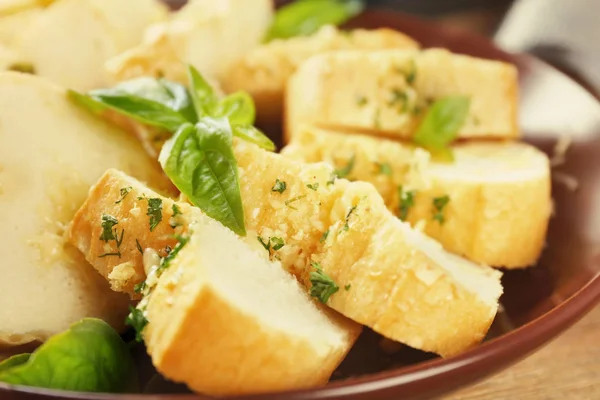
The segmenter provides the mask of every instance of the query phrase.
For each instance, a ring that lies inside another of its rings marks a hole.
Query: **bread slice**
[[[343,128],[366,131],[373,134],[408,139],[414,135],[420,121],[431,102],[447,96],[458,95],[469,96],[471,103],[467,120],[459,132],[459,138],[514,138],[519,136],[517,121],[518,92],[517,69],[512,65],[504,62],[485,60],[462,55],[457,55],[441,49],[431,49],[420,52],[408,50],[356,51],[334,52],[315,56],[303,64],[289,81],[286,96],[286,133],[288,141],[300,128],[302,124],[313,124],[324,127]]]
[[[165,191],[170,185],[154,162],[149,160],[139,144],[131,136],[112,127],[81,109],[69,101],[65,90],[35,76],[2,71],[0,75],[0,197],[0,237],[4,246],[3,261],[0,265],[0,303],[7,306],[0,308],[0,344],[14,345],[36,340],[43,340],[68,328],[70,324],[84,317],[99,317],[119,328],[127,311],[128,299],[111,291],[105,280],[89,265],[78,251],[67,243],[64,234],[66,227],[87,196],[90,187],[106,169],[112,166],[119,168]]]
[[[412,224],[421,226],[426,234],[441,242],[448,251],[462,255],[476,262],[499,267],[518,268],[530,266],[536,262],[543,248],[551,210],[551,192],[550,167],[548,157],[532,146],[516,142],[472,142],[453,146],[455,161],[451,163],[430,161],[428,153],[409,144],[356,134],[348,134],[315,128],[307,128],[300,131],[281,154],[303,162],[327,162],[340,171],[346,170],[348,179],[371,182],[382,196],[389,210],[400,216],[400,197],[409,192],[414,192],[414,205],[406,209],[404,218]],[[442,200],[446,195],[449,200],[446,205],[435,208],[434,199]]]
[[[166,17],[164,6],[157,0],[129,0],[125,2],[118,0],[62,0],[49,6],[26,27],[22,31],[15,43],[15,47],[34,68],[36,73],[66,87],[83,91],[108,85],[108,76],[104,69],[104,62],[141,40],[145,27]],[[65,55],[69,56],[68,62],[64,62]]]
[[[242,56],[260,43],[269,27],[273,12],[273,0],[219,0],[194,0],[189,2],[168,21],[149,30],[144,41],[138,46],[123,53],[108,62],[106,68],[114,81],[121,81],[143,76],[161,76],[177,82],[187,83],[186,64],[192,64],[207,77],[218,80],[225,78],[230,66]]]
[[[30,8],[26,8],[18,12],[7,15],[2,15],[2,11],[0,9],[0,44],[13,48],[18,36],[32,24],[38,16],[42,14],[44,10],[42,7],[32,7]]]
[[[50,4],[56,0],[2,0],[0,3],[0,17],[4,18],[5,17],[10,16],[36,8],[46,6]]]
[[[332,26],[325,26],[313,35],[306,37],[297,37],[285,40],[275,40],[254,49],[248,53],[231,67],[227,79],[223,81],[224,89],[229,92],[241,90],[251,94],[257,106],[259,117],[263,120],[280,120],[283,106],[283,99],[285,87],[289,78],[302,63],[313,55],[337,50],[350,49],[372,50],[393,48],[402,49],[418,49],[419,45],[415,40],[399,32],[386,28],[371,30],[358,29],[347,32],[339,30]]]
[[[267,252],[263,247],[264,254],[280,261],[284,268],[295,275],[308,287],[312,286],[310,274],[317,263],[337,284],[339,291],[331,297],[328,304],[346,317],[372,328],[386,337],[420,349],[448,356],[472,347],[483,339],[497,311],[499,297],[502,292],[499,272],[445,252],[440,245],[400,221],[387,210],[381,197],[371,184],[344,180],[332,181],[332,168],[325,164],[307,164],[298,162],[277,154],[266,152],[251,144],[236,139],[234,148],[238,165],[248,241],[260,248],[259,240],[267,243],[273,238],[281,238],[284,247]],[[110,209],[114,194],[107,196],[107,188],[129,186],[129,181],[107,185],[98,185],[85,207],[97,210]],[[71,241],[76,240],[78,230],[100,229],[99,224],[81,225],[82,218],[76,218],[71,229]],[[83,233],[85,239],[75,243],[89,258],[90,250],[89,235]],[[277,179],[287,184],[283,194],[272,190]],[[91,207],[92,202],[106,204]],[[127,225],[126,230],[136,229]],[[124,258],[120,262],[130,261]]]
[[[252,249],[231,231],[209,217],[202,216],[190,226],[191,239],[174,259],[151,294],[147,307],[147,318],[149,322],[144,331],[144,339],[153,362],[159,372],[171,380],[185,383],[193,390],[209,395],[222,396],[272,392],[314,387],[326,384],[332,373],[345,357],[360,333],[361,327],[333,312],[316,305],[297,281],[282,269],[279,262],[270,262],[263,255]]]

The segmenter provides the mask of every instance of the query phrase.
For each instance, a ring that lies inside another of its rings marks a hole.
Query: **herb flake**
[[[151,233],[155,229],[162,220],[162,208],[163,204],[162,199],[158,198],[148,198],[148,205],[147,216],[149,216],[149,225]]]
[[[444,214],[444,210],[450,200],[449,195],[434,198],[432,202],[434,210],[433,213],[433,220],[438,221],[442,225],[444,224],[445,220]]]
[[[294,210],[296,210],[298,209],[290,204],[292,204],[302,199],[307,197],[307,195],[302,195],[293,198],[289,200],[285,201],[285,205],[290,208]]]
[[[281,194],[287,189],[287,185],[285,181],[281,181],[278,179],[276,179],[276,181],[272,188],[271,189],[272,192],[277,192]]]
[[[116,240],[114,226],[118,224],[118,220],[114,217],[108,214],[103,214],[101,218],[102,220],[101,224],[102,230],[101,237],[100,235],[100,240],[107,242],[111,240]]]
[[[306,187],[314,191],[317,191],[319,187],[319,183],[315,183],[313,184],[307,184]]]
[[[130,185],[129,187],[125,187],[120,189],[120,198],[114,203],[116,204],[120,204],[127,196],[132,190],[133,189]]]
[[[404,191],[402,186],[399,186],[398,190],[399,198],[399,218],[403,221],[405,221],[407,217],[410,210],[415,204],[414,198],[416,193],[415,191]]]
[[[382,175],[391,176],[392,176],[392,169],[390,164],[388,163],[376,163],[376,164],[378,168],[378,174]]]
[[[136,342],[143,342],[143,331],[148,323],[147,319],[144,315],[143,311],[139,309],[132,306],[129,306],[130,313],[127,317],[125,321],[126,325],[133,327],[136,332]]]
[[[349,159],[349,160],[347,164],[344,167],[337,169],[334,171],[335,175],[339,178],[347,178],[352,172],[354,168],[356,159],[355,154]]]
[[[317,298],[321,303],[326,304],[332,295],[339,291],[339,287],[328,275],[324,273],[320,264],[316,262],[312,262],[311,265],[315,270],[310,272],[309,279],[311,283],[310,294],[313,297]]]

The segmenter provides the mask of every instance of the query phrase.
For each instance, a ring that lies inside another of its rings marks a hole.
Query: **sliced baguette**
[[[344,358],[360,333],[361,327],[329,310],[325,311],[314,303],[294,277],[283,271],[279,262],[269,262],[265,257],[249,247],[231,231],[209,217],[201,216],[190,226],[191,238],[162,276],[151,295],[147,307],[148,324],[144,331],[144,339],[155,367],[170,380],[186,383],[193,390],[210,395],[236,395],[271,392],[313,387],[326,384],[334,370]]]
[[[451,163],[430,162],[428,153],[408,144],[356,134],[347,134],[315,128],[307,128],[300,131],[281,153],[287,156],[303,162],[327,162],[340,171],[352,164],[347,179],[371,182],[382,196],[389,210],[399,215],[400,205],[400,192],[415,191],[414,205],[408,209],[407,219],[412,225],[420,224],[428,235],[441,242],[447,250],[464,256],[476,262],[499,267],[518,268],[530,266],[536,262],[542,250],[551,212],[550,169],[548,157],[530,145],[514,142],[474,142],[454,145],[455,162]],[[432,200],[448,195],[450,201],[441,211],[443,222],[433,219],[437,212]]]
[[[431,49],[420,52],[407,50],[357,51],[335,52],[314,56],[303,64],[289,81],[286,94],[286,133],[288,141],[305,124],[315,124],[319,126],[360,130],[374,134],[408,139],[413,136],[420,120],[432,101],[451,95],[467,95],[471,101],[468,117],[458,134],[460,138],[492,137],[497,138],[514,138],[519,136],[517,123],[518,87],[516,68],[510,64],[453,54],[443,49]]]
[[[127,311],[128,299],[111,291],[105,280],[89,265],[77,250],[68,244],[64,235],[67,226],[87,196],[90,186],[111,166],[117,167],[165,191],[170,186],[161,171],[146,155],[135,139],[89,114],[69,101],[65,90],[35,76],[2,71],[0,75],[0,196],[0,237],[5,247],[0,268],[0,303],[8,305],[0,309],[0,344],[14,345],[35,340],[44,340],[54,334],[65,330],[73,323],[85,317],[100,317],[120,329]]]
[[[106,68],[114,81],[121,81],[143,76],[161,76],[177,82],[187,83],[186,72],[186,64],[192,64],[204,75],[212,79],[219,80],[226,77],[230,66],[246,53],[260,43],[269,27],[273,12],[273,0],[195,0],[189,2],[168,21],[148,30],[145,40],[138,46],[123,53],[106,63]]]
[[[474,346],[483,339],[495,315],[502,290],[499,272],[475,264],[446,252],[435,242],[401,222],[387,210],[380,196],[371,184],[341,180],[329,185],[333,170],[325,164],[303,164],[277,154],[266,152],[251,144],[236,140],[235,150],[238,166],[248,240],[260,247],[257,237],[267,241],[273,237],[283,238],[284,246],[268,255],[281,261],[284,268],[295,275],[309,288],[313,262],[319,262],[325,273],[330,275],[341,289],[331,297],[329,304],[337,311],[355,321],[368,326],[387,337],[423,350],[449,356]],[[76,218],[71,228],[71,239],[89,259],[91,243],[85,239],[77,242],[78,230],[101,230],[98,224],[85,224],[86,218]],[[102,210],[113,202],[98,185],[93,199],[86,203],[88,209]],[[286,189],[282,194],[271,190],[277,179],[286,183]],[[130,181],[126,180],[121,183],[112,183],[110,187],[128,186]],[[92,201],[100,204],[91,207]],[[128,231],[134,227],[124,226]]]
[[[313,35],[306,37],[298,37],[285,40],[275,40],[254,49],[248,53],[231,67],[227,79],[223,81],[224,89],[229,92],[241,90],[251,94],[256,103],[259,115],[262,120],[280,120],[283,104],[283,99],[285,87],[288,80],[302,62],[314,55],[336,50],[351,49],[371,50],[392,48],[405,49],[419,49],[419,44],[411,38],[399,32],[388,29],[364,30],[360,29],[347,32],[341,31],[332,26],[326,26]]]
[[[157,0],[129,0],[125,2],[118,0],[61,0],[49,6],[24,29],[15,42],[15,47],[34,68],[37,75],[45,77],[68,88],[84,90],[106,86],[108,82],[108,76],[104,69],[104,63],[140,40],[146,27],[166,17],[163,5]],[[69,55],[68,63],[64,61],[65,55]]]

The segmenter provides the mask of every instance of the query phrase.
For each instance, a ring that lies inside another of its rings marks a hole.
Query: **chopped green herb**
[[[448,195],[444,195],[446,196],[437,197],[433,199],[433,208],[434,206],[433,220],[434,220],[438,221],[442,225],[445,221],[444,212],[443,214],[444,209],[447,205],[449,203],[450,199]]]
[[[349,229],[349,220],[353,213],[356,211],[357,207],[356,205],[352,207],[351,207],[349,211],[346,216],[344,226],[342,230],[344,231],[348,231]]]
[[[320,240],[320,243],[324,243],[327,239],[329,235],[330,231],[329,228],[328,230],[324,232]]]
[[[368,99],[364,96],[358,96],[356,100],[356,104],[360,107],[362,107],[368,104]]]
[[[172,206],[172,212],[173,210],[172,216],[175,217],[182,214],[180,207],[176,204],[174,203]]]
[[[381,174],[389,176],[392,176],[392,169],[389,163],[376,163],[376,164],[378,167],[378,173]]]
[[[146,282],[144,281],[139,283],[134,286],[134,292],[140,294],[144,292],[146,290],[147,286]]]
[[[136,332],[136,341],[141,342],[143,341],[143,336],[142,334],[144,329],[148,323],[148,321],[144,315],[143,311],[139,309],[129,305],[130,312],[125,321],[126,325],[133,327]]]
[[[352,155],[346,166],[343,167],[334,171],[336,176],[339,178],[345,178],[349,176],[354,168],[355,164],[355,155]]]
[[[150,231],[152,232],[156,227],[162,220],[162,199],[158,198],[148,198],[148,209],[146,215],[150,217],[149,220]]]
[[[174,203],[172,206],[172,216],[170,220],[170,225],[173,229],[176,228],[182,225],[177,221],[176,217],[179,215],[183,215],[182,214],[181,210],[178,205]]]
[[[100,235],[100,240],[107,242],[111,240],[116,240],[115,230],[113,230],[114,226],[118,224],[118,220],[112,216],[107,214],[103,214],[101,218],[102,220],[101,224],[102,230],[101,237]]]
[[[399,204],[399,218],[404,221],[407,217],[410,209],[414,206],[415,202],[414,201],[414,197],[416,193],[415,191],[404,191],[402,186],[398,186],[398,192],[400,201]]]
[[[136,239],[136,246],[138,251],[143,255],[143,249],[138,239]]]
[[[311,264],[315,271],[311,271],[309,278],[311,283],[310,294],[311,296],[316,298],[324,304],[326,304],[332,295],[339,291],[339,287],[329,276],[324,273],[320,264],[316,262],[312,262]]]
[[[278,237],[272,237],[270,240],[271,245],[273,250],[276,251],[280,249],[285,246],[283,239]]]
[[[190,240],[188,237],[176,236],[178,242],[173,249],[168,252],[167,256],[161,259],[159,269],[159,273],[167,269],[178,254],[185,246]]]
[[[331,175],[329,182],[328,180],[327,182],[327,186],[334,185],[337,178],[337,176],[335,172]]]
[[[271,190],[273,192],[283,193],[287,188],[287,186],[286,182],[276,179],[276,181],[274,185]]]
[[[19,72],[29,74],[34,74],[36,73],[35,68],[32,63],[19,62],[11,65],[6,69],[9,71]]]
[[[292,204],[308,196],[306,195],[301,195],[286,201],[285,204],[285,205],[294,210],[296,210],[298,209],[291,205]]]
[[[348,291],[351,289],[351,284],[348,284],[344,286],[344,288],[347,292]]]
[[[115,233],[115,240],[117,247],[117,249],[119,249],[123,241],[124,235],[124,228],[121,232],[121,236],[119,237],[118,233]]]
[[[122,202],[132,190],[133,189],[130,185],[130,187],[125,187],[120,189],[120,196],[119,200],[116,201],[115,204],[118,204]]]
[[[257,238],[258,240],[265,249],[270,253],[270,237],[269,239],[265,241],[262,237],[258,236]]]
[[[313,184],[309,184],[305,185],[308,186],[306,187],[314,191],[317,191],[319,187],[319,183],[315,183]]]
[[[408,71],[404,71],[405,79],[406,77],[406,82],[410,85],[411,85],[415,82],[417,73],[417,68],[416,63],[414,59],[412,59],[409,66]]]
[[[111,256],[115,256],[120,258],[121,257],[121,253],[119,252],[113,252],[109,253],[106,253],[99,256],[97,257],[99,258],[103,258]]]
[[[408,97],[407,93],[396,88],[392,89],[392,96],[388,104],[389,107],[399,107],[399,112],[404,113],[408,110]]]

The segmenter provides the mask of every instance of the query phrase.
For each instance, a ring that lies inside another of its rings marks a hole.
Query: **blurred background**
[[[600,12],[600,0],[367,0],[370,5],[404,11],[424,18],[437,20],[442,23],[461,27],[495,39],[500,46],[510,51],[531,53],[554,65],[573,76],[598,94],[600,90],[600,26],[598,19]]]

